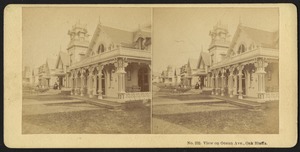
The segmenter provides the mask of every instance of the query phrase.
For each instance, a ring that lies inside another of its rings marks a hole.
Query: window
[[[98,53],[102,53],[106,50],[104,50],[104,45],[102,44],[100,44],[98,48],[98,49],[97,53],[100,54]]]
[[[243,53],[246,51],[246,48],[244,44],[242,44],[239,46],[238,53],[238,54]]]
[[[101,49],[101,45],[98,46],[97,54],[99,54]]]
[[[73,54],[71,54],[70,57],[70,64],[72,64],[72,58]]]

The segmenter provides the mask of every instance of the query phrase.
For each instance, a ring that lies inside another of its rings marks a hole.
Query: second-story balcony
[[[119,48],[101,53],[93,56],[91,56],[71,65],[69,69],[72,69],[84,66],[86,66],[97,63],[100,61],[103,62],[107,61],[113,58],[119,57],[123,57],[136,59],[145,60],[151,60],[151,51],[145,50],[134,49],[132,48],[119,47]]]

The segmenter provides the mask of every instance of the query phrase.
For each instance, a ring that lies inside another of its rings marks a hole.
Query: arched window
[[[242,44],[239,46],[238,53],[238,54],[243,53],[246,51],[246,48],[244,44]]]
[[[101,49],[101,45],[98,46],[97,54],[99,54]]]
[[[98,53],[103,53],[104,51],[104,45],[102,44],[100,44],[98,48],[98,49],[97,53],[100,54]]]

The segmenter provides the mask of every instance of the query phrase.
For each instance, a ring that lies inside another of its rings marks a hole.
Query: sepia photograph
[[[4,12],[4,133],[4,145],[10,148],[231,148],[259,148],[292,147],[296,145],[298,140],[297,130],[298,94],[297,71],[298,67],[297,60],[297,7],[291,4],[125,4],[40,4],[16,5],[12,4],[5,7]]]
[[[153,12],[154,31],[153,50],[153,133],[160,134],[279,134],[279,111],[278,107],[279,99],[279,8],[223,8],[155,8]]]
[[[22,9],[23,59],[22,84],[23,88],[22,105],[22,134],[29,134],[142,134],[151,133],[150,123],[151,79],[151,8],[146,8],[70,7],[66,8],[54,7],[30,7]]]

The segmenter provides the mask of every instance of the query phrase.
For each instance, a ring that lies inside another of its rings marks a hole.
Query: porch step
[[[112,101],[109,101],[104,99],[100,99],[90,98],[78,96],[70,96],[73,98],[79,99],[84,101],[90,104],[101,107],[109,108],[111,109],[120,108],[123,106],[121,105],[123,104]]]
[[[247,100],[243,100],[235,98],[235,97],[233,98],[221,96],[212,95],[210,96],[216,98],[221,99],[227,102],[235,105],[240,106],[247,108],[253,108],[253,109],[265,107],[263,106],[264,104],[254,102],[254,101]]]

